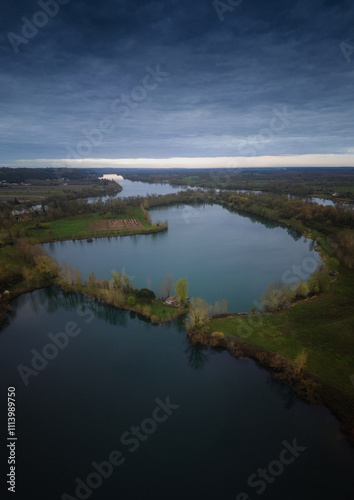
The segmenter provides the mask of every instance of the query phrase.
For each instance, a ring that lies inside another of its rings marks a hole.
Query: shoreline
[[[262,368],[268,371],[274,379],[287,385],[294,394],[301,400],[311,405],[324,405],[339,422],[341,431],[348,439],[351,446],[354,447],[354,417],[342,410],[338,402],[341,398],[335,390],[331,391],[330,388],[325,386],[311,374],[306,369],[299,378],[295,379],[288,360],[279,354],[240,338],[230,337],[222,338],[212,337],[206,334],[193,334],[187,332],[187,337],[194,346],[199,346],[205,349],[222,349],[228,351],[231,356],[237,358],[245,357],[253,360]]]
[[[218,339],[205,335],[201,342],[201,336],[196,343],[206,348],[224,348],[234,357],[246,356],[254,360],[263,368],[267,369],[275,379],[285,382],[297,396],[310,404],[324,404],[340,422],[342,432],[348,435],[349,443],[354,447],[354,423],[353,414],[347,411],[340,402],[343,397],[340,392],[313,377],[305,370],[302,379],[294,382],[289,371],[288,360],[276,352],[236,337],[224,339]],[[20,295],[51,286],[56,286],[65,293],[78,293],[95,301],[120,310],[129,311],[146,318],[156,324],[168,323],[186,314],[186,311],[180,311],[175,317],[152,321],[150,316],[126,305],[118,307],[79,290],[65,290],[61,287],[52,283],[48,284],[42,284],[23,290],[16,290],[0,304],[6,308],[1,310],[0,327],[4,326],[8,316],[6,307],[10,305],[11,301]],[[167,227],[158,227],[153,229],[139,230],[125,234],[117,234],[48,240],[42,243],[50,243],[64,241],[71,241],[86,240],[90,238],[106,238],[159,233],[169,228]],[[321,244],[322,233],[317,241],[310,228],[304,227],[302,231],[296,230],[299,234],[316,242],[319,248],[320,261],[325,262],[328,254]],[[250,317],[255,316],[248,312],[239,312],[222,315],[225,319],[239,316]],[[284,227],[292,227],[288,221],[267,219],[262,216],[257,216],[276,223]],[[291,303],[290,307],[309,300],[319,299],[317,295]],[[233,207],[231,210],[249,216],[256,215],[251,213]],[[258,313],[256,315],[275,316],[277,313]],[[230,210],[230,207],[219,202],[214,203]],[[188,339],[191,337],[186,329]],[[177,203],[173,202],[164,204],[166,205]],[[273,366],[280,362],[278,367]],[[185,201],[180,203],[187,204]],[[206,203],[212,204],[210,201]]]
[[[97,235],[89,235],[81,237],[72,238],[72,237],[68,238],[58,239],[52,239],[39,242],[40,245],[51,243],[67,241],[79,241],[91,239],[94,240],[94,239],[111,238],[130,236],[149,234],[153,234],[161,232],[168,230],[168,227],[158,227],[156,228],[152,228],[144,230],[145,229],[137,230],[133,230],[133,232],[122,234]]]
[[[236,358],[245,357],[253,360],[262,368],[267,370],[274,379],[287,385],[294,394],[300,399],[311,405],[325,405],[339,422],[341,431],[347,437],[350,444],[354,447],[354,417],[341,408],[340,401],[343,397],[335,390],[324,384],[305,369],[300,378],[294,380],[290,362],[279,353],[237,337],[226,337],[222,339],[205,334],[195,334],[188,332],[186,327],[186,338],[195,346],[200,346],[204,349],[222,349],[228,351],[231,356]],[[11,310],[11,301],[20,296],[34,291],[56,286],[63,294],[79,294],[90,302],[94,302],[123,311],[135,313],[140,321],[139,315],[156,325],[170,323],[187,314],[185,310],[178,313],[175,317],[152,321],[151,317],[127,305],[118,307],[79,290],[65,290],[61,287],[51,283],[31,287],[27,290],[19,290],[12,294],[8,301],[9,307],[0,319],[0,329],[5,328],[8,317],[8,310]],[[211,319],[225,318],[244,317],[254,317],[251,313],[240,312],[228,314],[218,315]],[[256,313],[256,315],[272,316],[276,313]],[[296,303],[303,302],[309,299],[305,299]],[[319,297],[314,295],[313,300]]]

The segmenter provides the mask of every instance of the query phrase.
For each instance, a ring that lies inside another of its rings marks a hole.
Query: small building
[[[179,300],[177,296],[170,296],[172,297],[168,297],[163,303],[169,306],[178,308],[180,304]]]

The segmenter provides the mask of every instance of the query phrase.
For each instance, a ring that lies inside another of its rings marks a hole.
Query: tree
[[[74,273],[73,268],[71,263],[68,263],[64,261],[61,264],[61,276],[62,280],[69,284],[74,284]]]
[[[295,297],[298,298],[306,298],[309,293],[309,288],[307,284],[302,282],[300,279],[295,285],[294,288]]]
[[[158,297],[163,300],[167,298],[171,295],[171,291],[173,282],[173,278],[171,274],[167,274],[164,278],[165,279],[161,280],[158,286]]]
[[[48,256],[44,255],[42,256],[38,256],[34,258],[35,264],[35,268],[43,278],[47,280],[51,280],[58,277],[60,269],[58,264],[56,260]]]
[[[182,277],[175,283],[174,284],[174,288],[180,303],[180,304],[184,305],[184,304],[188,298],[188,282],[186,277]]]
[[[308,355],[304,348],[302,350],[297,356],[294,361],[294,375],[296,378],[299,377],[303,369],[307,362]]]
[[[144,303],[149,303],[156,298],[156,297],[155,293],[151,290],[146,288],[143,288],[139,290],[136,290],[135,294],[137,298],[141,299]]]
[[[100,283],[94,272],[93,272],[88,275],[87,284],[87,286],[90,292],[93,293],[97,293],[98,290],[100,286]]]
[[[30,284],[29,281],[33,276],[33,271],[26,267],[23,267],[22,271],[22,275],[24,278],[27,284],[27,288],[29,289],[30,288]]]
[[[261,301],[263,311],[268,312],[275,312],[283,308],[287,305],[293,301],[294,296],[294,292],[289,285],[283,287],[280,282],[276,287],[272,282],[268,287],[266,291],[262,296]]]
[[[209,314],[213,307],[208,304],[202,299],[198,297],[197,299],[192,298],[189,305],[189,311],[188,315],[186,319],[186,326],[188,330],[192,330],[197,331],[202,333],[205,331],[207,323],[209,322],[210,318]]]
[[[82,284],[82,280],[81,275],[79,268],[76,268],[75,275],[75,282],[77,286],[80,286]]]
[[[215,315],[226,314],[227,312],[227,301],[224,299],[219,300],[221,301],[216,301],[214,305],[212,314]]]
[[[30,242],[27,238],[18,238],[15,243],[15,247],[21,257],[28,263],[32,263],[33,259],[32,246]]]
[[[331,278],[327,271],[326,266],[321,266],[311,275],[307,282],[308,286],[310,292],[314,294],[323,292],[328,290],[330,283]]]
[[[130,293],[133,289],[132,285],[128,276],[126,273],[122,273],[115,270],[112,274],[112,279],[113,287],[121,291],[125,294]]]

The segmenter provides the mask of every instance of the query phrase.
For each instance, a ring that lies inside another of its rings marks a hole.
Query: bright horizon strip
[[[11,162],[7,161],[3,166],[56,167],[70,167],[85,168],[89,167],[102,168],[172,168],[245,168],[250,167],[259,168],[282,167],[354,167],[354,154],[314,154],[294,155],[247,157],[204,157],[194,158],[190,157],[154,158],[117,159],[101,158],[65,159],[51,159],[15,160]]]

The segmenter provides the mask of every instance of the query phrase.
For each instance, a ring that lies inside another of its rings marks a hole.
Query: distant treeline
[[[194,187],[240,190],[258,190],[282,194],[291,194],[304,197],[314,195],[329,197],[338,196],[354,200],[354,168],[298,168],[276,169],[231,168],[226,169],[189,169],[165,171],[157,170],[124,172],[124,177],[132,181],[155,182],[168,182],[173,185],[184,185]]]
[[[25,182],[29,179],[44,180],[55,180],[63,178],[70,180],[81,180],[98,178],[97,173],[90,169],[64,168],[18,168],[0,167],[0,181],[5,181],[9,183],[18,183]]]
[[[77,214],[80,210],[86,213],[91,213],[91,209],[85,200],[89,198],[98,198],[104,196],[114,196],[122,191],[122,187],[114,181],[104,180],[94,180],[92,185],[85,186],[81,189],[73,190],[69,190],[62,193],[51,194],[44,198],[41,203],[41,209],[33,209],[29,213],[33,216],[39,212],[46,213],[51,211],[51,209],[61,207],[63,216],[70,214]],[[5,219],[10,218],[13,210],[20,208],[25,208],[30,209],[33,202],[27,201],[20,204],[15,196],[13,201],[6,201],[0,204],[0,215]],[[76,201],[79,203],[70,203]]]

